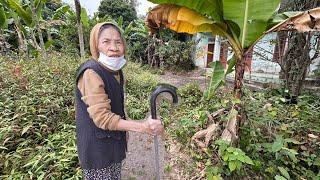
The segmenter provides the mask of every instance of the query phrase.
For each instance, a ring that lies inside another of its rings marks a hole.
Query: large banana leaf
[[[215,21],[219,22],[223,20],[222,17],[223,17],[222,6],[222,1],[220,0],[147,0],[149,1],[158,4],[165,4],[165,3],[177,5],[186,7],[196,11],[201,14],[204,15],[206,15],[210,17]]]
[[[71,11],[70,8],[70,6],[68,5],[64,5],[62,6],[55,11],[53,16],[52,17],[53,21],[54,20],[60,19],[65,13],[66,15],[66,13]]]
[[[4,9],[1,4],[0,6],[0,28],[4,27],[6,23],[6,18],[7,20],[6,15]]]
[[[305,11],[307,12],[301,12],[291,17],[285,21],[283,21],[277,25],[270,29],[269,29],[267,33],[276,31],[287,30],[296,30],[300,32],[315,31],[319,31],[320,27],[320,7]]]
[[[199,14],[206,15],[210,18],[216,22],[223,23],[228,25],[228,34],[233,37],[234,41],[238,44],[238,48],[247,48],[253,44],[263,33],[267,29],[268,22],[279,6],[281,0],[210,0],[148,0],[154,3],[161,4],[167,3],[187,7],[199,13]]]
[[[153,10],[148,13],[146,20],[148,26],[152,32],[154,32],[161,27],[165,27],[175,31],[180,32],[192,34],[199,32],[213,32],[216,34],[223,35],[223,33],[226,29],[226,27],[221,26],[210,19],[200,14],[195,11],[185,7],[174,5],[165,4],[156,6]]]
[[[223,15],[225,20],[229,20],[236,23],[240,28],[240,36],[239,38],[242,48],[247,48],[253,44],[263,33],[267,29],[268,21],[273,15],[279,6],[280,4],[280,0],[223,0]]]
[[[82,25],[83,23],[84,27],[89,27],[89,20],[86,9],[82,7],[81,10],[81,14],[80,14]]]
[[[32,24],[33,20],[32,22],[32,15],[23,9],[21,5],[14,0],[7,0],[9,7],[10,8],[18,14],[18,15],[28,26]]]
[[[213,71],[211,76],[210,83],[207,90],[204,93],[204,98],[207,100],[211,99],[214,95],[217,88],[224,82],[225,76],[225,71],[220,61],[214,61],[216,62],[212,62],[211,65]]]
[[[204,93],[204,98],[207,100],[211,99],[215,94],[215,92],[225,81],[227,75],[234,71],[234,67],[236,63],[236,60],[234,56],[228,61],[228,63],[227,70],[226,68],[225,70],[220,61],[216,61],[212,63],[210,65],[213,71],[212,72],[211,76],[210,83],[207,89]]]

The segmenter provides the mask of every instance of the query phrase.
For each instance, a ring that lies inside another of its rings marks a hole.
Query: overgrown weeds
[[[239,148],[231,148],[221,141],[216,139],[212,140],[207,148],[201,148],[196,146],[192,139],[193,135],[200,130],[205,129],[210,125],[207,115],[218,110],[218,109],[231,107],[233,99],[227,89],[220,89],[219,94],[209,101],[206,101],[201,98],[201,93],[196,84],[187,84],[179,90],[182,101],[178,110],[171,115],[167,122],[170,127],[168,131],[176,140],[189,150],[190,154],[197,164],[198,171],[206,174],[201,176],[210,179],[237,179],[241,177],[249,178],[272,179],[318,179],[320,176],[319,169],[320,143],[319,139],[320,133],[320,97],[311,93],[306,93],[300,97],[297,104],[290,104],[283,98],[282,94],[271,91],[252,92],[246,89],[246,96],[243,100],[245,103],[245,109],[248,114],[247,121],[241,123]],[[227,115],[222,115],[219,119],[215,119],[216,123],[224,124],[227,120]]]
[[[75,77],[76,71],[81,62],[79,62],[72,58],[63,56],[53,56],[52,59],[44,60],[24,60],[16,61],[0,58],[1,65],[0,70],[0,179],[82,179],[82,174],[77,156],[75,136],[75,120],[74,99]],[[156,76],[143,70],[137,65],[129,63],[125,69],[126,81],[127,111],[130,118],[137,119],[141,119],[145,117],[145,113],[149,111],[149,103],[148,98],[152,89],[156,86],[157,82]]]

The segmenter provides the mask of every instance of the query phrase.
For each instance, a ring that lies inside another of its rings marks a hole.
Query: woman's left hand
[[[153,135],[161,135],[164,131],[164,127],[160,119],[153,119],[150,117],[152,116],[148,117],[146,121],[144,123],[144,129],[146,133]]]

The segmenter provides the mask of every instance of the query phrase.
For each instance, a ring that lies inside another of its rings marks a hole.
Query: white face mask
[[[98,61],[100,62],[108,68],[114,71],[120,70],[126,63],[126,58],[125,60],[124,56],[116,57],[109,57],[104,54],[105,53],[99,52],[99,56]]]

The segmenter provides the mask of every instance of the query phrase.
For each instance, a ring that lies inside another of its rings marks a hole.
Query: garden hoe
[[[173,101],[174,105],[178,103],[178,99],[176,91],[177,88],[171,85],[167,84],[160,84],[153,92],[150,99],[151,109],[151,113],[152,119],[157,119],[156,108],[156,101],[157,97],[160,93],[167,92],[171,94]],[[159,145],[157,136],[154,136],[155,157],[155,165],[156,179],[159,180],[160,180],[159,163],[159,154],[158,145]]]

